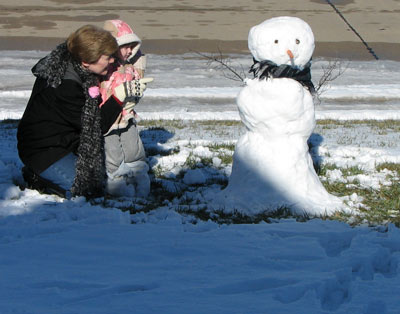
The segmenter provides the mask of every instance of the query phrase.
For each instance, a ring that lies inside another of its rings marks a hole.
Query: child
[[[131,99],[127,99],[123,104],[123,109],[121,117],[117,121],[107,132],[104,136],[105,160],[107,177],[106,191],[110,194],[116,196],[139,197],[146,198],[150,191],[150,180],[148,174],[149,167],[146,161],[146,156],[143,145],[138,132],[135,118],[137,116],[132,107],[139,101],[142,91],[139,91],[138,96]],[[106,79],[101,84],[100,92],[102,97],[102,104],[114,93],[116,88],[122,84],[129,81],[143,79],[140,81],[145,84],[153,80],[152,78],[142,79],[146,66],[146,57],[140,52],[141,40],[126,23],[120,20],[107,20],[104,25],[104,29],[110,31],[117,41],[119,47],[117,55],[116,62],[110,66]]]

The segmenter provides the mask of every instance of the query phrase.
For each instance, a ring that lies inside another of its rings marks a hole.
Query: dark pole
[[[330,0],[326,0],[326,1],[335,11],[344,21],[350,28],[359,38],[366,47],[369,52],[373,55],[376,60],[379,60],[378,56],[375,53],[364,40],[361,36],[351,25],[344,17],[341,13],[336,7]]]

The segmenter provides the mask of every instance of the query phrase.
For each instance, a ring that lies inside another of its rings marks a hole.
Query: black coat
[[[37,78],[34,85],[31,96],[19,125],[17,135],[19,156],[23,163],[37,173],[41,173],[51,165],[71,152],[76,153],[78,148],[81,128],[81,115],[82,109],[85,103],[85,98],[80,80],[77,74],[69,69],[65,75],[60,85],[56,88],[50,87],[45,79]],[[101,108],[101,124],[103,135],[110,128],[122,110],[121,106],[115,98],[111,97],[107,101]]]

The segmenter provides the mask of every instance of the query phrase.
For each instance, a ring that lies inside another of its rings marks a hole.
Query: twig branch
[[[208,60],[208,65],[210,66],[215,63],[219,65],[215,67],[215,69],[222,70],[223,76],[227,78],[235,81],[239,81],[243,82],[245,80],[246,76],[242,66],[241,67],[240,73],[231,66],[231,62],[229,58],[227,58],[223,57],[222,52],[218,49],[219,54],[217,55],[211,54],[207,54],[196,51],[191,51],[193,52]],[[229,75],[223,70],[228,70]]]
[[[348,63],[347,62],[344,66],[341,60],[334,60],[328,62],[330,63],[326,66],[322,66],[323,74],[319,80],[316,89],[317,94],[321,94],[326,86],[328,84],[336,79],[340,76],[346,71],[348,67]]]
[[[335,80],[344,73],[347,69],[349,65],[348,63],[344,64],[343,65],[343,61],[337,59],[335,60],[330,60],[327,66],[322,66],[323,73],[318,82],[315,88],[316,93],[315,94],[318,101],[319,103],[321,94],[325,92],[331,82]]]

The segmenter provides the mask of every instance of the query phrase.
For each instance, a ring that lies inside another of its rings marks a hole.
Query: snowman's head
[[[251,28],[249,33],[248,42],[248,46],[254,58],[258,61],[263,61],[268,60],[280,65],[285,64],[302,69],[311,58],[315,47],[313,33],[309,25],[300,18],[284,16],[285,17],[277,17],[269,19]]]

